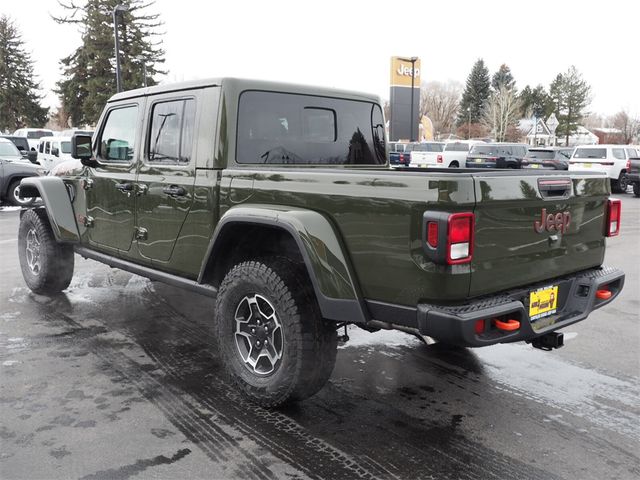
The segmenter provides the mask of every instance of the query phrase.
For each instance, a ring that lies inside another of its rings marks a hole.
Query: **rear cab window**
[[[242,93],[239,102],[236,159],[238,164],[296,164],[319,165],[382,165],[386,163],[383,113],[377,104],[370,102],[318,96],[249,90]]]
[[[456,142],[450,142],[445,145],[444,150],[445,151],[469,152],[469,145],[464,143]]]

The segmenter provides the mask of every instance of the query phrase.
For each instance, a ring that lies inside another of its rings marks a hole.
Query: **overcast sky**
[[[640,115],[640,3],[636,0],[609,0],[597,3],[569,0],[504,0],[462,1],[394,0],[386,2],[342,0],[299,1],[183,0],[158,0],[149,11],[160,13],[165,25],[164,45],[168,74],[161,82],[225,76],[234,76],[294,82],[359,90],[389,98],[390,56],[420,56],[422,63],[422,79],[464,83],[475,61],[483,57],[492,75],[503,62],[510,67],[520,90],[527,84],[548,86],[556,75],[574,64],[592,88],[591,111],[608,116],[624,108],[633,114]],[[56,107],[59,102],[51,91],[60,76],[59,59],[71,53],[80,43],[77,26],[56,25],[49,17],[62,11],[56,0],[1,0],[0,12],[14,18],[35,63],[35,71],[41,82],[47,106]]]

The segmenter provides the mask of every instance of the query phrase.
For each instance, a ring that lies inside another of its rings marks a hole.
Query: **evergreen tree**
[[[493,75],[491,83],[492,87],[495,92],[499,92],[502,87],[508,90],[515,90],[515,81],[510,69],[506,64],[502,64],[497,72]]]
[[[69,4],[59,3],[67,12],[66,16],[54,17],[55,22],[79,24],[82,30],[82,45],[71,54],[60,61],[63,67],[63,78],[57,85],[57,92],[66,112],[71,118],[74,125],[95,124],[108,98],[116,93],[114,36],[113,27],[113,10],[116,5],[123,5],[127,10],[119,14],[118,31],[120,42],[120,57],[122,85],[124,90],[142,87],[145,83],[145,66],[146,68],[146,83],[150,86],[157,83],[153,76],[166,73],[158,69],[158,64],[164,63],[164,55],[157,30],[161,25],[158,19],[159,15],[145,13],[148,8],[154,4],[154,0],[87,0],[83,6],[76,5],[72,0]]]
[[[17,128],[25,126],[34,127],[42,127],[47,122],[48,108],[44,108],[40,105],[41,97],[38,93],[40,86],[34,79],[33,64],[29,54],[24,49],[24,45],[19,32],[9,17],[3,14],[0,18],[0,131],[7,131],[11,132]]]
[[[577,131],[579,123],[585,114],[584,110],[590,103],[590,86],[583,80],[581,75],[573,65],[563,74],[558,74],[550,86],[550,95],[555,105],[555,111],[559,124],[556,131],[557,137],[565,135],[565,144],[568,145],[570,135]]]
[[[457,124],[460,125],[470,122],[477,123],[482,119],[486,108],[486,103],[490,96],[490,79],[488,70],[485,65],[483,60],[479,59],[474,65],[472,70],[467,79],[465,88],[460,105]]]
[[[527,85],[522,91],[519,96],[521,107],[521,115],[524,117],[529,117],[533,116],[537,118],[542,118],[546,119],[554,112],[555,108],[553,100],[542,85],[539,85],[532,89]]]

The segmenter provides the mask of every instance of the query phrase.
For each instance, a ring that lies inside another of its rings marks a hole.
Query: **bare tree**
[[[640,135],[640,117],[631,117],[626,110],[622,110],[614,115],[612,121],[613,127],[620,130],[625,144],[629,144],[636,136]]]
[[[421,87],[420,106],[421,117],[426,116],[432,121],[434,133],[452,133],[455,129],[455,123],[462,91],[462,85],[456,82],[452,81],[445,83],[434,81],[426,83],[423,83]]]
[[[519,117],[520,107],[520,101],[514,90],[503,86],[490,96],[484,118],[485,124],[490,128],[495,139],[500,142],[506,141],[508,136],[511,136],[512,127],[516,125]]]

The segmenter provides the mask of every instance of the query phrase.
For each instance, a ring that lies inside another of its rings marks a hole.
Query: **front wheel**
[[[43,294],[56,294],[68,287],[72,279],[74,268],[74,252],[72,246],[57,243],[55,239],[45,211],[41,209],[28,209],[21,218],[18,235],[18,246],[19,260],[23,276],[26,284],[34,293]]]
[[[36,198],[20,198],[19,194],[20,188],[20,180],[14,180],[10,185],[7,193],[7,197],[10,203],[16,206],[31,206],[34,202]]]
[[[215,317],[216,339],[223,364],[232,381],[248,399],[264,407],[273,407],[293,401],[303,400],[319,391],[327,381],[334,367],[337,350],[337,338],[335,325],[322,319],[311,287],[298,266],[284,259],[276,258],[263,261],[247,261],[234,266],[223,280],[217,295]]]

